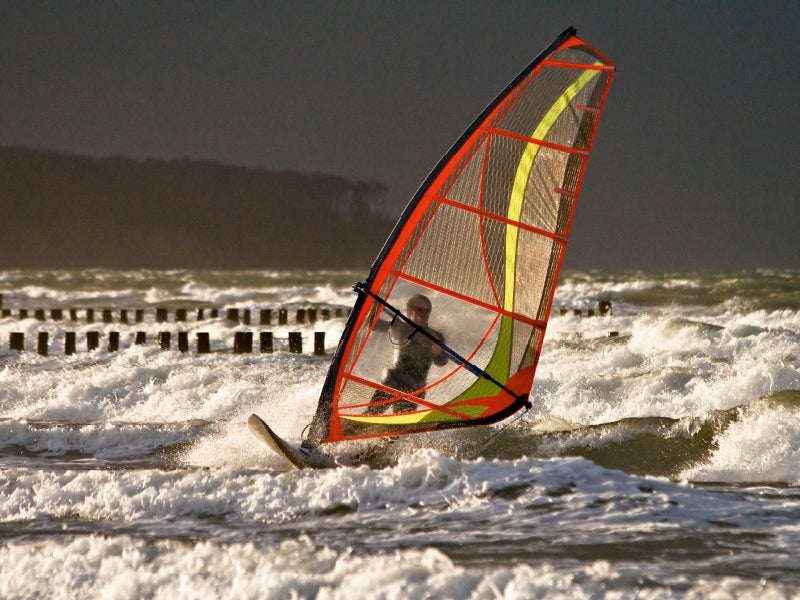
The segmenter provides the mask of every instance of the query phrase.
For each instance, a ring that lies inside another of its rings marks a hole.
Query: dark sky
[[[397,215],[439,158],[501,88],[568,25],[615,63],[617,70],[589,164],[567,255],[567,267],[674,270],[705,269],[800,268],[800,224],[798,196],[800,162],[800,1],[650,2],[485,1],[441,2],[294,2],[3,2],[0,8],[0,145],[20,145],[98,156],[208,159],[232,164],[330,173],[387,183],[389,209]]]

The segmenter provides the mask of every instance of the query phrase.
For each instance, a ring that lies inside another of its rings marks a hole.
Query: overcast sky
[[[800,222],[798,200],[800,159],[800,2],[570,2],[566,1],[484,2],[31,2],[19,0],[0,3],[0,145],[21,145],[98,156],[208,159],[232,164],[319,172],[383,181],[389,188],[387,203],[397,216],[436,162],[494,96],[568,25],[618,66],[590,159],[566,258],[567,267],[670,270],[705,269],[800,268]]]

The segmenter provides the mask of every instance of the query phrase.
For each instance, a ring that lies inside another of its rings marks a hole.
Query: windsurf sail
[[[312,446],[336,441],[489,424],[505,419],[527,405],[578,196],[594,137],[615,68],[607,59],[576,36],[576,30],[570,27],[536,58],[490,104],[435,167],[406,208],[363,283],[354,286],[359,295],[334,356],[305,444]]]

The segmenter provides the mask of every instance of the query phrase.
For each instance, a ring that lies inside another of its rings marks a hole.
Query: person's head
[[[431,312],[432,305],[427,297],[421,294],[417,294],[408,299],[406,307],[409,318],[417,325],[426,325]]]

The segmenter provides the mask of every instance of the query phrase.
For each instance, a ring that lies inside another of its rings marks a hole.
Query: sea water
[[[489,428],[400,438],[361,465],[346,443],[329,447],[344,466],[325,470],[291,470],[248,432],[246,418],[256,411],[287,439],[297,443],[312,414],[345,317],[296,324],[293,311],[298,307],[322,306],[345,313],[355,299],[349,286],[363,274],[342,272],[209,272],[175,271],[0,271],[3,307],[12,311],[0,323],[0,598],[403,598],[800,598],[800,295],[800,273],[781,271],[738,273],[565,273],[558,288],[532,395],[533,407],[518,420]],[[287,325],[246,324],[210,317],[210,308],[271,309],[287,308]],[[237,331],[268,331],[275,336],[275,353],[234,354],[231,341]],[[189,332],[190,352],[160,349],[154,338],[163,330]],[[64,321],[19,319],[18,308],[63,308]],[[188,321],[158,323],[154,308],[187,308]],[[114,308],[114,323],[86,322],[82,308]],[[304,353],[288,353],[285,339],[292,330],[304,334]],[[209,332],[212,352],[198,355],[194,346],[196,332]],[[326,332],[325,356],[314,355],[311,339],[316,331]],[[100,331],[101,346],[89,352],[84,341],[87,331]],[[64,332],[76,331],[76,353],[64,354]],[[24,352],[9,349],[10,333],[25,333]],[[109,331],[120,331],[120,351],[110,352],[105,341]],[[48,356],[36,353],[37,333],[49,333]],[[148,344],[134,345],[134,332],[146,331]],[[611,314],[599,315],[600,300],[611,301]],[[142,324],[131,321],[137,307],[146,310]],[[130,310],[131,323],[120,323],[118,309]],[[75,323],[67,317],[70,307],[80,308]]]

